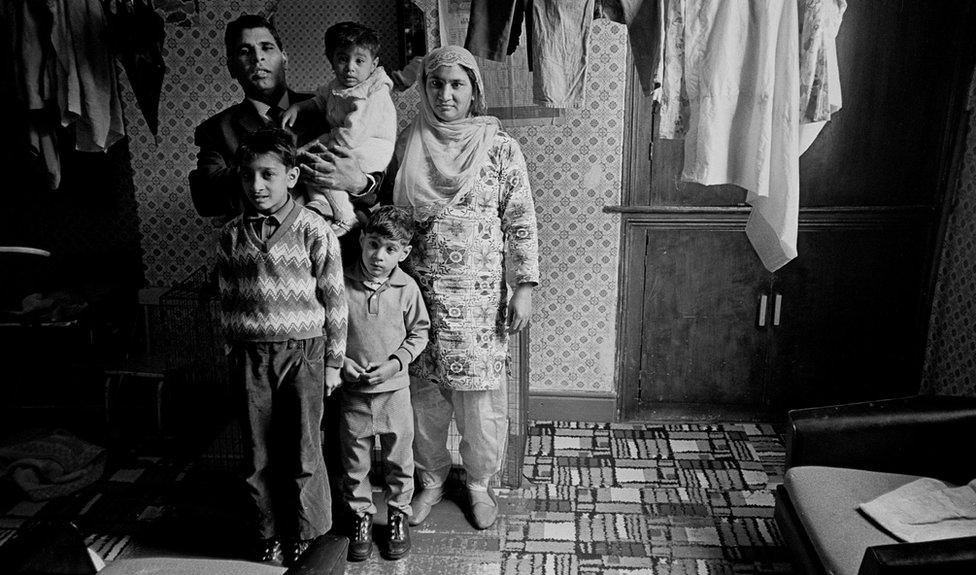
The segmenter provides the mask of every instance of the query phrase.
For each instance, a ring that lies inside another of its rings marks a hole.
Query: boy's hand
[[[300,112],[300,108],[297,104],[293,104],[282,114],[281,123],[281,128],[291,128],[296,121]]]
[[[366,366],[366,370],[361,379],[368,385],[377,385],[384,382],[398,373],[401,369],[399,361],[395,359],[391,359],[379,364],[373,364],[371,363]]]
[[[325,371],[325,391],[326,397],[331,396],[334,391],[341,386],[340,372],[340,368],[326,366]]]
[[[347,382],[358,382],[366,370],[356,362],[349,358],[344,358],[343,367],[341,373],[342,379]]]

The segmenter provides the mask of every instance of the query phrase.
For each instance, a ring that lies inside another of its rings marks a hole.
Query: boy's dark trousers
[[[242,427],[246,451],[247,486],[257,512],[257,536],[267,539],[272,537],[311,539],[330,531],[332,502],[328,475],[323,457],[321,428],[325,385],[324,337],[278,342],[239,342],[234,345],[231,358],[232,376],[244,386],[246,409]]]

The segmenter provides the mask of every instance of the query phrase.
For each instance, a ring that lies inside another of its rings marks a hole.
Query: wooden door
[[[920,380],[921,348],[924,322],[922,301],[919,296],[926,279],[926,266],[930,251],[930,228],[909,220],[898,221],[888,214],[860,224],[811,225],[801,229],[798,244],[803,256],[776,272],[771,293],[772,314],[769,359],[769,393],[772,404],[791,408],[915,394]]]
[[[750,249],[742,230],[745,221],[740,217],[705,224],[707,229],[697,229],[688,218],[658,222],[644,217],[630,222],[627,244],[631,277],[643,280],[625,285],[623,328],[625,362],[637,376],[623,393],[632,395],[640,409],[659,403],[708,403],[749,405],[763,402],[766,362],[768,314],[763,296],[769,293],[770,277]]]

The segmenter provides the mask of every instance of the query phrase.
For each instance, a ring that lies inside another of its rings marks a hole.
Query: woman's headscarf
[[[483,83],[478,66],[470,52],[458,46],[446,46],[432,50],[423,60],[422,81],[417,83],[421,99],[419,112],[401,139],[400,163],[393,191],[394,205],[413,207],[415,220],[422,221],[437,215],[467,193],[476,181],[499,127],[498,120],[492,116],[471,116],[450,122],[442,122],[436,115],[427,95],[426,77],[440,66],[457,65],[472,72],[474,78],[472,111],[480,112],[486,109]]]

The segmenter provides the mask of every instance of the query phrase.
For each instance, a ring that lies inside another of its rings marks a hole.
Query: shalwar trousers
[[[453,461],[447,445],[450,424],[453,416],[460,436],[459,452],[467,477],[467,488],[481,491],[486,490],[492,477],[501,470],[506,451],[508,436],[507,395],[507,377],[502,376],[498,389],[481,391],[456,391],[442,388],[431,382],[414,377],[410,380],[415,422],[414,455],[421,484],[428,489],[444,485]]]
[[[233,346],[231,358],[232,377],[244,387],[245,412],[242,425],[246,454],[246,484],[254,508],[257,536],[265,539],[271,537],[311,539],[330,531],[332,523],[331,511],[332,505],[328,475],[323,457],[321,425],[323,414],[325,390],[324,336],[308,339],[277,342],[238,342]]]
[[[343,483],[343,495],[350,511],[359,517],[365,514],[375,515],[376,511],[369,478],[375,436],[379,437],[382,462],[384,470],[386,501],[389,507],[399,509],[409,517],[413,512],[410,505],[414,490],[414,459],[413,455],[414,425],[409,387],[381,393],[360,393],[351,388],[345,391],[342,397],[342,409],[340,433],[340,442],[346,474]]]

